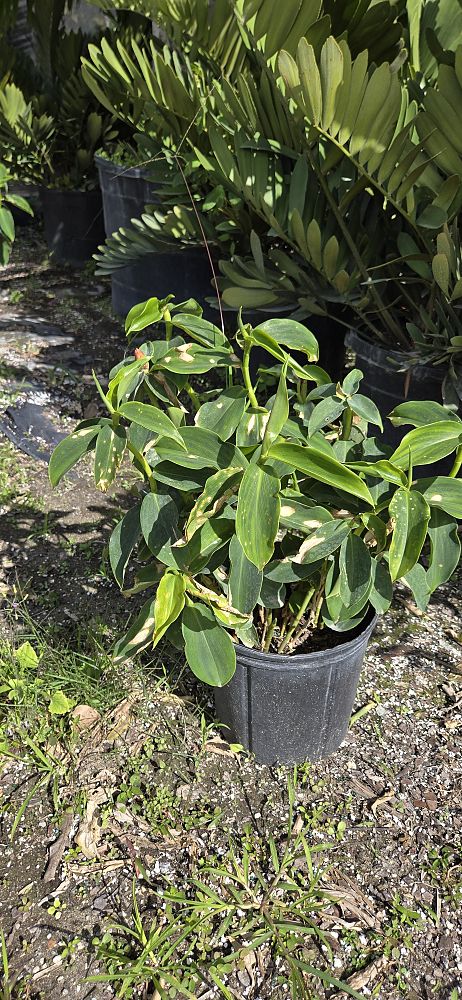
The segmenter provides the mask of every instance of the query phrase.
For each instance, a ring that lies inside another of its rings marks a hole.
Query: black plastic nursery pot
[[[114,272],[111,277],[112,297],[112,306],[115,313],[124,319],[133,306],[153,296],[161,298],[171,293],[175,296],[176,301],[180,302],[192,297],[202,304],[206,318],[211,318],[205,298],[214,294],[211,284],[211,274],[207,256],[203,248],[186,248],[180,252],[153,253],[134,264]]]
[[[104,228],[101,193],[99,189],[85,191],[50,189],[42,188],[41,199],[45,236],[48,246],[54,257],[58,260],[80,266],[89,261],[99,245],[104,239]]]
[[[113,311],[124,318],[132,307],[154,295],[160,297],[173,293],[178,302],[193,297],[200,301],[206,312],[205,297],[213,294],[210,267],[205,249],[199,246],[176,251],[156,252],[114,272],[111,277]],[[97,154],[95,160],[99,174],[103,200],[104,220],[106,235],[110,236],[120,228],[129,226],[132,219],[141,217],[147,204],[160,204],[155,184],[149,180],[148,170],[138,167],[128,167],[117,164]]]
[[[145,205],[159,203],[156,187],[149,179],[146,170],[140,167],[128,167],[114,162],[100,155],[95,155],[95,161],[98,171],[103,202],[104,223],[106,235],[111,235],[120,228],[129,225],[132,218],[139,217],[144,211]]]
[[[435,367],[426,365],[413,366],[408,373],[406,369],[406,355],[396,351],[371,344],[354,332],[347,334],[347,344],[356,354],[356,365],[364,374],[364,379],[361,385],[361,392],[374,400],[384,420],[384,431],[381,440],[395,448],[406,432],[410,430],[409,426],[395,428],[385,417],[398,405],[408,400],[432,400],[442,403],[442,384],[445,374],[444,366]]]
[[[254,754],[258,762],[266,764],[293,764],[325,758],[338,749],[346,735],[357,688],[358,679],[368,643],[378,618],[371,613],[352,639],[347,639],[345,633],[339,635],[339,646],[320,651],[290,656],[266,653],[239,645],[236,649],[236,671],[231,681],[224,687],[215,689],[215,704],[217,717],[224,726],[223,735],[226,739],[240,744]]]

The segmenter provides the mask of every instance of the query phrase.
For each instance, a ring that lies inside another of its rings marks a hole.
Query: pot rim
[[[97,168],[111,170],[118,175],[122,174],[128,177],[140,178],[147,181],[151,180],[146,174],[146,166],[127,165],[121,164],[109,157],[104,156],[98,153],[94,153],[94,158]]]
[[[382,363],[391,360],[397,361],[401,365],[409,358],[411,351],[398,350],[392,347],[370,341],[363,337],[359,332],[354,329],[350,329],[346,335],[345,342],[356,354],[362,346],[368,351],[364,355],[368,362],[374,364]],[[442,372],[434,366],[421,361],[412,364],[408,364],[406,369],[414,373],[422,373],[425,378],[425,373],[436,382],[441,382],[446,369]],[[396,369],[392,367],[391,371],[395,374],[403,374],[404,368]]]
[[[352,639],[344,641],[335,646],[321,650],[292,655],[266,652],[258,649],[246,647],[240,643],[235,644],[236,653],[242,661],[247,660],[254,668],[277,669],[282,668],[286,670],[303,667],[308,668],[316,668],[320,663],[333,662],[347,658],[349,654],[355,651],[371,638],[379,617],[371,606],[362,623],[357,627],[362,630]]]

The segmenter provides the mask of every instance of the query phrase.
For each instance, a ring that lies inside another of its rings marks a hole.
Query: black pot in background
[[[444,366],[435,367],[424,365],[413,366],[409,372],[397,369],[406,367],[406,354],[371,344],[354,332],[347,334],[347,344],[354,351],[356,358],[356,365],[364,374],[360,391],[375,402],[383,418],[384,424],[384,432],[381,440],[395,449],[403,436],[412,428],[408,426],[395,428],[386,417],[396,406],[408,400],[433,400],[442,403],[442,384],[446,371]]]
[[[119,229],[130,224],[131,219],[139,217],[144,211],[145,204],[159,204],[156,187],[148,178],[146,170],[140,167],[129,167],[118,164],[100,155],[95,155],[95,163],[98,170],[103,202],[104,223],[106,235],[111,235]]]
[[[45,236],[49,248],[55,259],[79,266],[89,261],[99,245],[104,239],[104,228],[101,193],[99,189],[85,191],[50,189],[42,188],[41,199]]]
[[[136,304],[154,296],[162,297],[172,292],[178,302],[192,297],[198,300],[208,314],[205,297],[213,295],[210,267],[206,251],[200,246],[176,251],[156,252],[114,272],[111,277],[112,291],[112,305],[115,313],[125,318],[130,309]],[[141,217],[147,204],[160,204],[155,185],[148,179],[148,171],[142,168],[122,166],[97,155],[95,161],[98,168],[103,199],[105,230],[108,237],[120,228],[129,226],[132,219]]]
[[[347,633],[339,636],[340,644],[334,648],[316,652],[290,656],[265,653],[238,645],[236,651],[236,673],[226,686],[215,689],[215,706],[218,719],[224,724],[223,735],[227,740],[241,744],[255,755],[258,762],[268,764],[293,764],[325,757],[337,750],[347,733],[359,676],[368,642],[376,623],[376,617],[371,613],[352,638],[346,639]]]

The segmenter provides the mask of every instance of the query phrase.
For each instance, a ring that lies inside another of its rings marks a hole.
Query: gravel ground
[[[287,835],[289,769],[260,767],[244,754],[229,749],[214,724],[209,693],[193,683],[163,649],[155,663],[123,679],[124,694],[110,712],[95,715],[82,724],[72,764],[60,786],[58,811],[44,790],[35,794],[11,843],[9,837],[13,816],[30,785],[28,761],[4,761],[0,776],[0,802],[5,801],[0,862],[0,923],[6,938],[11,969],[23,979],[16,995],[31,1000],[115,996],[114,986],[83,981],[105,966],[97,960],[98,943],[112,919],[130,920],[133,878],[141,911],[155,912],[154,893],[168,880],[179,889],[209,861],[226,860],[231,836],[239,853],[249,837],[259,858],[272,835],[279,845]],[[333,952],[329,961],[324,948],[307,943],[307,957],[350,983],[365,997],[456,1000],[462,995],[461,866],[462,605],[459,574],[435,596],[425,617],[420,614],[403,588],[373,636],[359,685],[353,726],[340,750],[326,761],[300,767],[295,778],[295,814],[311,847],[328,844],[322,880],[326,900],[318,921]],[[97,497],[85,472],[53,493],[48,486],[45,466],[12,449],[10,475],[16,491],[3,505],[0,532],[0,589],[4,599],[3,633],[14,636],[23,606],[36,624],[71,642],[83,628],[93,630],[104,644],[112,630],[123,628],[129,611],[102,564],[102,544],[124,500],[123,494]],[[50,265],[36,230],[21,233],[10,264],[0,279],[1,320],[11,319],[12,330],[0,329],[0,408],[21,398],[21,379],[33,379],[48,400],[47,415],[57,428],[67,428],[77,418],[95,412],[90,367],[104,373],[125,349],[121,324],[110,315],[108,285],[88,274]],[[238,964],[226,981],[232,997],[279,1000],[289,995],[283,972],[266,949]],[[59,349],[30,337],[31,317],[59,326],[70,341]],[[336,996],[338,990],[309,982],[307,996]],[[200,997],[219,997],[213,982]]]

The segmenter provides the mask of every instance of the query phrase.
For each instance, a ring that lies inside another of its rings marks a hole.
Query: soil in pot
[[[55,259],[80,266],[88,262],[104,239],[104,229],[101,193],[99,189],[84,191],[49,189],[40,190],[43,215],[45,237],[49,248]]]
[[[225,687],[215,689],[215,705],[218,718],[224,726],[223,735],[232,742],[240,743],[255,755],[258,762],[268,764],[292,764],[324,758],[338,749],[347,732],[360,672],[368,642],[376,623],[376,616],[371,611],[363,623],[352,633],[334,633],[338,643],[334,647],[290,656],[266,653],[238,645],[236,649],[236,673]]]

